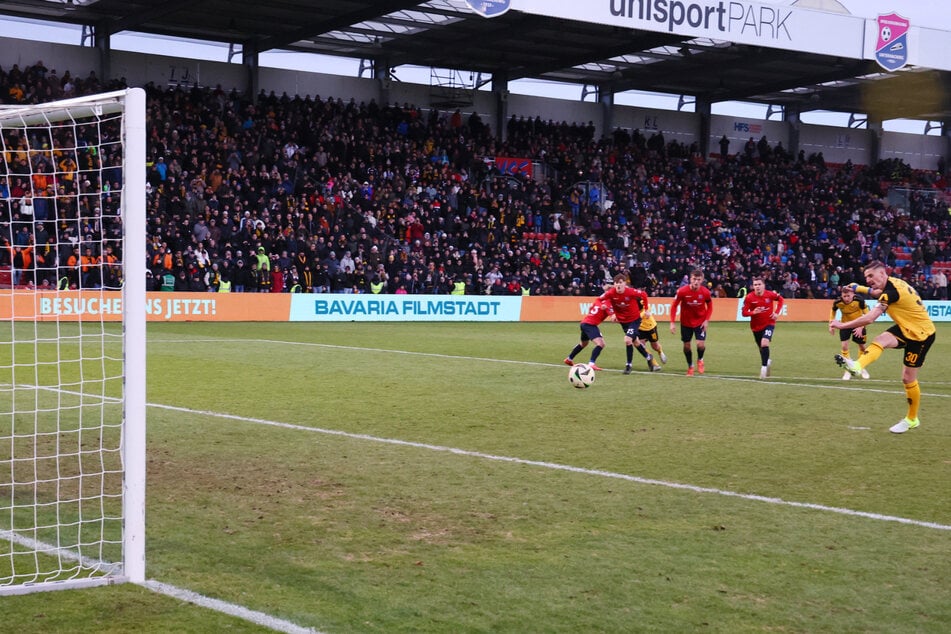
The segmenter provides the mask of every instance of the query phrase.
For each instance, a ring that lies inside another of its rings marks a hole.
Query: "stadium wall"
[[[851,158],[853,163],[867,163],[867,161],[857,161],[853,156],[870,156],[870,132],[866,130],[861,130],[828,126],[802,126],[800,134],[800,147],[807,156],[821,151],[826,162],[837,163],[845,163]],[[888,158],[883,150],[883,158]]]
[[[552,297],[423,295],[321,294],[261,294],[177,293],[149,292],[146,300],[147,318],[150,322],[335,322],[359,321],[376,322],[399,321],[480,322],[578,322],[584,317],[595,297]],[[121,321],[122,293],[113,291],[79,291],[45,292],[0,290],[0,319],[8,321]],[[785,302],[781,319],[793,322],[829,322],[832,300],[791,299]],[[715,298],[713,321],[724,322],[749,321],[741,315],[742,298]],[[651,298],[651,312],[662,326],[669,322],[672,297]],[[934,321],[951,321],[951,301],[925,301],[925,305]]]
[[[901,134],[893,132],[884,131],[882,141],[882,159],[894,158],[899,159],[912,166],[922,169],[937,170],[938,164],[943,153],[944,143],[934,143],[935,138],[944,141],[944,137],[907,134]],[[922,121],[922,128],[926,125]]]
[[[125,78],[130,85],[143,85],[150,82],[159,87],[178,85],[222,86],[225,90],[242,89],[246,83],[246,69],[240,64],[120,51],[111,51],[111,76]],[[320,73],[319,61],[312,72],[260,67],[259,87],[267,92],[283,93],[368,101],[379,96],[379,86],[376,80]],[[0,37],[0,65],[7,69],[15,63],[22,68],[42,60],[48,68],[81,76],[99,67],[99,52],[95,48]],[[800,130],[800,146],[807,155],[821,151],[827,162],[869,164],[872,134],[867,130],[802,124]],[[660,131],[668,141],[676,140],[688,146],[699,138],[699,122],[694,113],[668,110],[614,105],[613,126],[641,130],[646,136]],[[601,134],[602,106],[596,102],[510,94],[507,103],[508,115],[584,123],[592,121]],[[711,152],[719,152],[718,140],[725,134],[731,140],[730,153],[739,152],[751,135],[756,140],[765,135],[772,145],[780,141],[788,148],[789,129],[785,122],[718,115],[712,115],[709,146]],[[881,158],[899,158],[914,168],[934,170],[939,157],[946,151],[947,138],[884,131],[881,144]],[[408,103],[426,107],[432,100],[430,86],[397,81],[390,84],[390,101],[396,103]],[[495,126],[495,96],[487,91],[476,91],[473,106],[464,110],[478,112],[486,125]],[[175,42],[169,42],[170,52]]]

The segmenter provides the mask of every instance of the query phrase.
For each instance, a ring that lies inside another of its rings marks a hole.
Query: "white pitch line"
[[[113,574],[121,573],[121,565],[96,559],[81,555],[67,547],[63,547],[43,542],[23,535],[15,531],[4,530],[0,532],[0,538],[12,542],[36,552],[69,561],[73,561],[88,569]]]
[[[314,427],[222,413],[168,405],[149,403],[149,407],[190,414],[214,417],[287,429],[329,435],[392,445],[424,449],[489,460],[621,480],[635,483],[716,495],[797,508],[801,508],[882,521],[892,522],[951,532],[951,525],[811,503],[791,501],[780,498],[751,494],[681,483],[645,478],[614,472],[577,467],[569,465],[504,456],[443,446]]]

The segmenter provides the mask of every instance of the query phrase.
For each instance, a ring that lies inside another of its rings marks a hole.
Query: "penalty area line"
[[[848,516],[909,525],[938,530],[951,531],[951,525],[937,523],[820,504],[787,500],[780,498],[648,478],[563,464],[497,455],[444,446],[308,426],[210,411],[161,404],[149,403],[149,407],[171,411],[219,418],[292,430],[308,432],[391,445],[416,448],[487,460],[594,476],[703,494],[710,494],[794,508],[806,509]]]

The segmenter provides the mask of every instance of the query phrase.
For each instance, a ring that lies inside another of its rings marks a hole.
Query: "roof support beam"
[[[685,38],[681,36],[673,36],[665,34],[644,32],[623,45],[615,45],[608,47],[598,47],[573,56],[563,56],[553,59],[551,63],[543,65],[540,64],[518,67],[513,75],[513,79],[531,77],[552,71],[592,62],[598,60],[606,60],[632,53],[632,49],[649,49],[661,46],[667,46],[682,42]]]
[[[242,46],[242,63],[245,71],[246,79],[246,95],[256,104],[260,87],[259,56],[257,52],[252,50],[246,50]]]
[[[611,135],[614,130],[615,93],[609,86],[602,84],[598,90],[598,99],[600,104],[601,116],[601,136]]]
[[[495,72],[492,76],[492,92],[495,96],[495,128],[501,136],[505,136],[507,131],[508,109],[508,100],[509,94],[507,73],[503,70]]]
[[[883,126],[880,118],[867,117],[867,127],[869,134],[869,148],[868,165],[875,165],[882,157]]]
[[[168,0],[163,2],[155,3],[147,10],[129,14],[117,19],[102,21],[96,25],[96,38],[128,30],[135,30],[139,26],[190,7],[202,4],[200,0]]]
[[[783,108],[783,113],[784,119],[787,125],[788,151],[792,157],[797,157],[800,149],[801,124],[802,125],[800,116],[801,112],[799,107],[794,105],[788,105]]]
[[[699,129],[698,142],[700,155],[705,158],[709,157],[710,149],[710,140],[712,124],[712,104],[710,100],[706,98],[698,97],[695,102],[695,110]]]
[[[281,48],[312,36],[343,28],[390,13],[415,7],[421,3],[417,1],[399,0],[381,0],[358,10],[352,11],[329,20],[320,20],[306,21],[298,28],[280,37],[273,36],[255,39],[254,46],[259,51]]]

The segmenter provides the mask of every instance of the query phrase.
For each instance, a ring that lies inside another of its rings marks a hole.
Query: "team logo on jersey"
[[[889,71],[895,71],[905,66],[908,60],[908,35],[910,24],[908,20],[895,13],[878,15],[877,21],[878,29],[875,57],[878,64]]]
[[[490,18],[499,16],[507,12],[510,7],[510,0],[466,0],[466,5],[476,13],[484,17]]]

